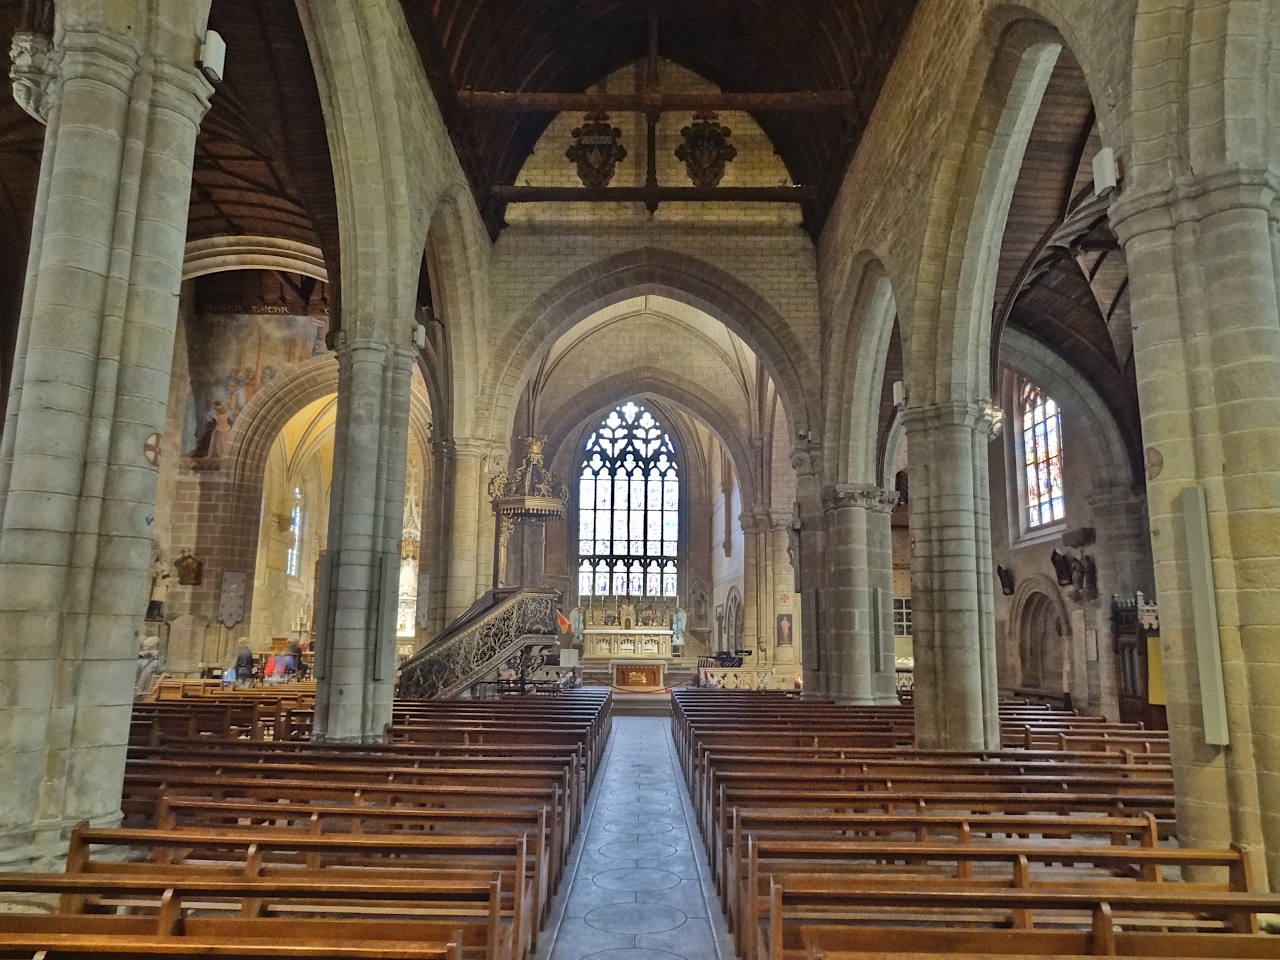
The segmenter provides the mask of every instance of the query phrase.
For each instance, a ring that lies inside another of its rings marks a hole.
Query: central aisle
[[[588,803],[586,823],[571,856],[569,872],[537,951],[537,960],[672,960],[672,956],[696,960],[733,960],[734,952],[714,891],[671,739],[669,717],[615,716],[603,767]]]

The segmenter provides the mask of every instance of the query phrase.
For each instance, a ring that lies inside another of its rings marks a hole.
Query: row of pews
[[[985,752],[921,751],[912,747],[910,707],[844,707],[778,694],[689,689],[673,693],[673,734],[721,901],[742,960],[900,960],[1108,956],[1200,958],[1280,957],[1280,938],[1261,932],[1260,916],[1280,912],[1280,896],[1258,893],[1247,859],[1236,849],[1190,849],[1177,844],[1167,733],[1020,703],[1001,706],[1003,749]]]
[[[202,691],[182,697],[180,706],[261,718],[262,726],[234,724],[231,731],[203,732],[170,716],[173,702],[139,704],[125,772],[121,827],[99,828],[82,823],[71,836],[65,873],[0,875],[0,958],[113,956],[275,958],[428,958],[432,960],[528,960],[561,879],[611,722],[612,702],[608,689],[581,689],[550,698],[398,703],[395,715],[405,720],[379,744],[314,743],[272,736],[283,713],[299,708],[298,691],[258,689]]]

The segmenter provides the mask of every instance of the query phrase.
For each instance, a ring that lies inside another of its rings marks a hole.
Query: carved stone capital
[[[790,452],[790,462],[798,477],[810,476],[815,477],[820,475],[822,464],[821,444],[810,439],[796,440]]]
[[[1171,178],[1165,183],[1141,189],[1130,187],[1121,192],[1109,211],[1111,226],[1123,246],[1144,234],[1171,231],[1180,224],[1198,221],[1229,210],[1252,209],[1266,212],[1274,221],[1277,217],[1276,200],[1280,192],[1280,174],[1269,168],[1230,167]]]
[[[43,125],[47,122],[51,99],[51,92],[56,72],[53,62],[51,38],[45,34],[19,30],[13,36],[10,49],[11,66],[10,76],[14,98],[22,109]]]
[[[174,112],[188,119],[197,127],[210,107],[210,101],[214,88],[205,76],[196,68],[179,66],[165,61],[157,61],[152,68],[155,82],[153,97],[157,106]]]
[[[744,534],[753,534],[763,532],[773,528],[773,515],[767,506],[755,506],[740,513],[739,520]]]
[[[469,457],[479,459],[486,459],[493,453],[493,444],[488,439],[480,438],[454,438],[452,444],[454,455],[458,457]]]
[[[998,405],[989,400],[948,402],[907,407],[904,414],[904,421],[909,437],[914,433],[918,434],[934,430],[962,428],[981,433],[990,438],[998,436],[1002,426],[1003,412]]]
[[[891,512],[899,500],[898,491],[867,485],[837,484],[823,488],[822,495],[824,510],[828,512],[849,508],[854,508],[887,514]]]

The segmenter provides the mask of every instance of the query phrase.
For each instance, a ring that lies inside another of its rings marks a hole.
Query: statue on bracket
[[[163,621],[165,614],[164,608],[172,581],[171,569],[165,551],[161,548],[155,545],[150,570],[150,579],[148,601],[145,617],[146,621]]]
[[[678,607],[672,616],[671,621],[671,629],[672,633],[671,642],[673,646],[683,645],[686,636],[684,636],[687,623],[687,613],[682,607]]]

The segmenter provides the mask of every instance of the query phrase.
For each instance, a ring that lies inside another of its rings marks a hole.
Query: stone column
[[[432,439],[431,447],[433,462],[432,485],[424,503],[424,516],[431,518],[425,524],[423,549],[428,565],[429,601],[427,627],[419,630],[417,640],[419,647],[440,634],[448,623],[447,612],[449,580],[452,559],[451,554],[456,451],[452,440]]]
[[[898,493],[867,486],[840,484],[824,488],[823,497],[827,523],[826,550],[827,561],[822,644],[832,666],[827,673],[827,690],[838,702],[865,705],[886,702],[885,663],[886,632],[884,605],[889,602],[891,619],[891,558],[888,540],[888,517]],[[891,686],[893,679],[891,663],[887,678]],[[877,593],[888,587],[888,594]]]
[[[1147,489],[1181,842],[1198,846],[1240,845],[1256,859],[1255,877],[1280,885],[1280,738],[1276,734],[1280,689],[1280,491],[1280,287],[1277,281],[1277,181],[1271,171],[1230,168],[1123,192],[1111,211],[1112,222],[1125,250],[1130,272],[1135,364],[1147,454]],[[1179,496],[1188,487],[1199,487],[1206,495],[1213,584],[1225,692],[1228,746],[1209,745],[1205,738],[1188,553]]]
[[[195,138],[212,89],[190,64],[163,60],[140,49],[145,23],[132,33],[65,27],[49,57],[55,67],[13,381],[0,461],[0,666],[0,867],[40,866],[65,853],[65,833],[80,819],[103,825],[118,820],[135,669],[143,616],[157,473],[142,453],[147,437],[163,431],[177,315]]]
[[[493,528],[493,513],[488,496],[485,460],[489,453],[490,443],[479,439],[456,439],[453,446],[454,458],[453,509],[450,537],[445,546],[449,555],[446,592],[445,627],[462,614],[477,600],[481,592],[480,583],[491,579],[487,571],[493,562],[492,543],[492,528],[487,543],[482,543],[481,527]]]
[[[1154,593],[1149,528],[1144,492],[1123,488],[1098,491],[1089,498],[1096,532],[1097,591],[1095,623],[1098,646],[1096,662],[1087,662],[1090,699],[1105,716],[1115,719],[1119,716],[1116,658],[1112,648],[1111,599],[1114,594],[1132,594],[1139,591],[1150,597]]]
[[[907,407],[905,422],[911,454],[911,487],[912,583],[917,745],[923,748],[971,750],[996,749],[1000,744],[998,705],[987,447],[991,434],[987,405],[976,402]]]
[[[775,593],[772,553],[771,518],[767,506],[756,505],[741,515],[740,520],[744,534],[744,635],[751,643],[755,655],[747,665],[761,668],[771,665],[774,645]]]
[[[770,550],[775,594],[786,593],[794,598],[796,591],[795,571],[791,559],[790,545],[792,520],[790,516],[773,514],[770,523]],[[775,613],[791,612],[793,616],[792,642],[788,644],[775,644],[773,651],[774,664],[778,669],[774,672],[785,684],[786,688],[790,689],[789,683],[794,677],[798,648],[803,642],[803,622],[799,606],[793,598],[790,608],[775,608]],[[783,667],[789,671],[783,676]]]
[[[870,644],[873,664],[872,681],[872,701],[878,705],[895,705],[899,702],[896,684],[895,653],[893,626],[893,584],[891,515],[900,495],[896,490],[873,488],[866,493],[867,535],[866,553],[871,603]]]
[[[376,338],[359,338],[338,346],[339,382],[328,539],[317,612],[317,689],[315,739],[336,742],[370,742],[378,739],[391,716],[395,660],[395,636],[413,351]]]
[[[825,523],[821,495],[821,452],[818,443],[801,439],[791,451],[791,461],[796,474],[796,500],[793,513],[790,548],[792,562],[795,570],[795,583],[801,599],[801,618],[805,628],[802,634],[801,656],[803,675],[803,697],[821,699],[827,696],[826,677],[829,666],[820,639],[825,611],[821,610],[824,561]]]

